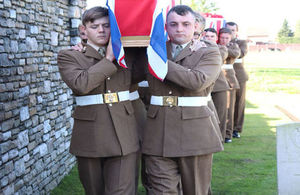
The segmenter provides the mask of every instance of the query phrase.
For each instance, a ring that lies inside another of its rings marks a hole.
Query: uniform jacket
[[[234,39],[233,42],[238,44],[238,45],[240,49],[240,54],[239,59],[242,59],[242,63],[234,63],[234,69],[236,73],[237,78],[240,83],[245,82],[249,79],[249,78],[244,66],[244,57],[247,53],[248,51],[247,42],[244,40]]]
[[[137,151],[139,147],[138,141],[137,126],[133,108],[130,100],[117,103],[110,104],[99,104],[83,106],[76,106],[73,116],[74,120],[74,125],[71,139],[70,152],[76,156],[89,157],[104,157],[125,155]],[[129,90],[131,83],[131,70],[119,67],[102,56],[93,48],[88,45],[83,51],[63,50],[58,53],[58,63],[61,76],[64,81],[72,90],[74,96],[82,96],[108,93],[109,91],[114,92]]]
[[[235,60],[236,59],[238,58],[240,54],[240,50],[237,44],[233,43],[230,43],[229,47],[228,45],[227,48],[228,52],[228,56],[225,61],[225,64],[233,64]],[[237,79],[236,74],[234,69],[225,69],[225,76],[228,82],[229,86],[233,89],[238,89],[240,88],[239,83]]]
[[[214,112],[211,107],[207,106],[195,107],[168,107],[164,106],[150,105],[147,114],[147,121],[143,137],[142,150],[145,154],[169,157],[178,157],[207,154],[223,150],[220,132]],[[163,82],[148,74],[147,79],[149,83],[149,88],[151,95],[160,96],[206,96],[211,93],[213,85],[219,74],[221,61],[220,54],[217,45],[206,42],[207,47],[202,47],[196,51],[191,51],[189,43],[173,61],[171,54],[171,44],[167,41],[168,61],[168,74]]]
[[[225,91],[229,90],[230,88],[228,84],[227,80],[225,76],[225,72],[223,69],[220,73],[220,74],[217,80],[216,81],[212,92],[216,92]],[[228,56],[228,51],[226,47],[222,45],[218,45],[222,60],[222,65],[223,63]]]

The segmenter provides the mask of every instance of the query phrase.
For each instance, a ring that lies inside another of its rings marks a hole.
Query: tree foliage
[[[216,3],[210,0],[185,0],[184,3],[184,4],[188,5],[195,11],[199,11],[205,13],[214,13],[216,11],[220,9],[216,6]]]
[[[300,38],[300,20],[298,20],[296,24],[294,36],[296,37],[294,38]]]
[[[296,31],[294,35],[294,33],[290,28],[287,20],[285,19],[281,28],[278,33],[277,39],[279,42],[280,43],[300,43],[300,22],[299,20],[296,27]]]

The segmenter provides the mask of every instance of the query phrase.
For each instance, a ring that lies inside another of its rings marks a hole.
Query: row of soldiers
[[[190,7],[183,5],[178,5],[169,10],[167,15],[166,28],[169,38],[166,44],[168,59],[168,71],[164,80],[159,80],[148,67],[146,48],[139,47],[125,48],[125,59],[127,68],[120,67],[115,59],[110,38],[110,28],[107,8],[95,7],[85,11],[82,17],[82,29],[87,40],[72,49],[60,51],[58,57],[59,70],[63,80],[72,90],[76,101],[76,105],[73,115],[74,123],[70,147],[70,152],[77,157],[79,177],[86,194],[132,195],[137,193],[139,167],[141,163],[142,181],[147,193],[152,195],[169,194],[209,194],[210,188],[213,153],[223,150],[223,137],[219,125],[222,119],[217,113],[211,98],[222,99],[222,106],[228,108],[223,98],[212,95],[229,90],[219,90],[216,84],[223,73],[222,67],[223,61],[231,55],[229,48],[237,44],[226,43],[223,49],[211,41],[203,40],[194,39],[196,25],[203,29],[204,24],[197,24],[197,15]],[[227,67],[234,61],[228,59]],[[221,59],[220,50],[224,55]]]
[[[221,28],[218,33],[214,28],[208,28],[204,30],[198,27],[195,32],[195,39],[205,39],[217,43],[223,60],[222,70],[218,78],[215,83],[214,88],[211,95],[217,111],[220,122],[220,129],[225,143],[231,143],[233,138],[240,138],[240,135],[243,129],[245,108],[246,86],[246,82],[248,79],[248,75],[244,67],[244,58],[248,51],[247,44],[245,40],[238,39],[238,25],[234,22],[227,22],[224,28]],[[205,19],[200,14],[196,14],[196,21],[202,24],[198,26],[205,26]]]

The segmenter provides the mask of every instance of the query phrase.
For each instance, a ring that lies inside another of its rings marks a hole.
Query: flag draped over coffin
[[[151,74],[160,80],[164,80],[168,70],[167,61],[166,43],[167,39],[167,34],[165,30],[166,12],[175,4],[174,0],[111,0],[107,0],[107,4],[109,8],[109,15],[111,26],[112,43],[114,54],[120,65],[124,67],[127,67],[124,60],[124,52],[121,40],[121,36],[150,36],[150,43],[147,49],[148,61],[148,67]]]
[[[202,14],[206,19],[206,27],[204,28],[214,28],[218,33],[220,29],[221,28],[225,27],[226,23],[226,21],[222,15],[213,14],[209,13],[204,13]]]
[[[121,40],[121,35],[116,18],[114,13],[115,11],[115,1],[111,1],[109,0],[107,1],[107,5],[109,12],[109,16],[111,31],[111,37],[113,52],[116,59],[119,65],[125,68],[127,68],[125,61],[125,55]]]

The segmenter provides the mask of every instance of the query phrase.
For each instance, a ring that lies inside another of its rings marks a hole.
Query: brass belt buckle
[[[163,106],[168,106],[172,107],[173,106],[177,106],[177,96],[163,96]]]
[[[107,103],[115,103],[119,101],[117,93],[105,93],[104,96],[104,102]]]

